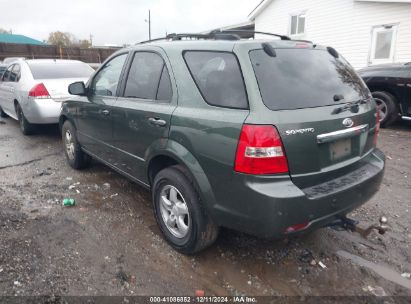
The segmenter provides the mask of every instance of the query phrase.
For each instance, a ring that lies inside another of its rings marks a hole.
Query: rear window
[[[208,104],[215,106],[233,108],[244,109],[248,109],[248,103],[244,83],[239,65],[237,59],[233,53],[223,52],[199,51],[188,51],[183,54],[187,65],[193,78],[203,97]]]
[[[34,79],[51,79],[74,78],[89,78],[94,71],[89,65],[83,63],[37,63],[35,64],[29,64],[32,74]]]
[[[289,110],[293,109],[324,106],[355,101],[364,98],[364,93],[365,87],[353,69],[341,56],[337,59],[325,50],[305,49],[276,49],[276,57],[270,57],[262,50],[255,50],[250,52],[250,57],[258,83],[260,91],[263,101],[268,108],[272,110]],[[334,103],[334,95],[341,95],[345,98]]]

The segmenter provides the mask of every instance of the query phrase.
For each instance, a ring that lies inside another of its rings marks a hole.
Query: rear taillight
[[[41,98],[50,98],[49,92],[48,91],[44,85],[43,83],[40,83],[36,85],[29,91],[29,95],[30,97]]]
[[[236,155],[234,170],[241,173],[252,174],[267,174],[288,173],[288,166],[283,145],[279,134],[276,128],[271,125],[249,125],[245,124],[242,128]]]
[[[378,137],[380,129],[380,113],[378,107],[377,110],[375,114],[376,119],[375,130],[374,132],[373,143],[375,147],[377,144]]]

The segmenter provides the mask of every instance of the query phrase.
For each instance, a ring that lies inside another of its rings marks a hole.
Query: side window
[[[10,81],[13,82],[18,82],[20,79],[20,73],[21,69],[19,64],[15,64],[10,74]]]
[[[156,99],[162,101],[170,101],[172,97],[172,89],[171,85],[170,76],[166,65],[164,65],[159,84]]]
[[[170,101],[172,96],[171,85],[168,70],[162,58],[157,54],[150,52],[136,52],[133,59],[128,76],[125,88],[124,97],[154,100],[163,100]]]
[[[120,80],[120,76],[126,59],[128,54],[122,54],[110,60],[98,73],[94,78],[90,87],[90,92],[91,96],[116,96],[117,88]]]
[[[208,104],[215,106],[232,108],[245,109],[249,108],[244,83],[238,61],[233,53],[223,52],[199,51],[188,51],[184,53],[184,58],[192,76],[203,97]]]
[[[3,77],[3,81],[6,81],[4,82],[10,81],[10,77],[12,69],[13,69],[14,65],[11,65],[11,67],[10,65],[4,73]]]

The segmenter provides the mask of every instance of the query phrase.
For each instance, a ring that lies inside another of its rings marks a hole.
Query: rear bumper
[[[27,119],[30,123],[37,124],[54,124],[59,122],[59,118],[61,109],[61,102],[56,101],[52,99],[31,99],[26,105],[22,105],[24,114]]]
[[[261,177],[241,176],[243,183],[241,187],[236,187],[235,201],[226,201],[216,205],[212,213],[215,220],[220,225],[261,237],[270,238],[276,238],[291,234],[285,232],[288,227],[299,224],[308,223],[305,229],[298,232],[305,231],[321,227],[333,221],[340,215],[344,215],[368,201],[378,190],[382,182],[385,165],[385,156],[380,150],[376,149],[362,160],[361,166],[347,174],[319,185],[305,189],[298,188],[290,178]],[[226,194],[225,198],[230,197]]]

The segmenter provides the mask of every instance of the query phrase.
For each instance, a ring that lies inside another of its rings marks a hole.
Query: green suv
[[[266,238],[278,238],[325,226],[364,203],[378,190],[383,178],[385,155],[375,147],[380,125],[376,106],[369,91],[353,69],[333,48],[319,46],[307,41],[295,41],[283,36],[276,40],[240,40],[236,35],[223,34],[193,40],[193,35],[170,35],[168,39],[139,44],[116,52],[100,67],[86,84],[79,82],[69,85],[69,92],[76,96],[63,103],[60,122],[67,160],[74,169],[83,169],[93,157],[151,191],[155,217],[166,240],[177,250],[186,254],[198,252],[214,242],[221,226]]]

